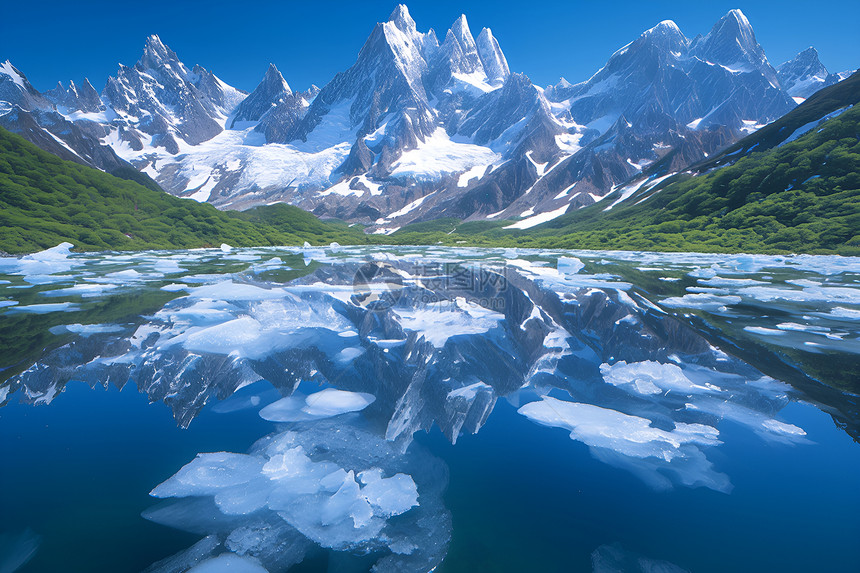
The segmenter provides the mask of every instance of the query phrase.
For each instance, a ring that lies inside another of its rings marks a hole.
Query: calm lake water
[[[412,248],[287,248],[72,254],[63,246],[21,259],[0,260],[0,568],[1,572],[424,571],[690,571],[860,571],[860,489],[860,258]]]

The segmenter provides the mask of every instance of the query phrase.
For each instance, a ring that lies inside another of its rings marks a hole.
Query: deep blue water
[[[451,473],[445,501],[453,516],[453,543],[439,572],[492,571],[591,571],[591,553],[599,546],[617,542],[630,552],[673,563],[694,572],[755,571],[854,573],[860,560],[860,487],[860,448],[823,413],[809,405],[795,404],[784,410],[784,420],[806,428],[812,445],[775,445],[749,436],[745,429],[726,424],[721,428],[725,441],[712,456],[719,470],[731,475],[734,488],[730,495],[703,488],[655,492],[632,475],[591,458],[586,447],[571,440],[563,429],[537,427],[502,401],[480,433],[461,437],[454,447],[437,430],[416,439],[446,461]],[[139,513],[154,504],[147,492],[200,451],[243,451],[274,427],[251,410],[220,414],[205,410],[185,431],[176,427],[166,406],[151,403],[134,389],[94,389],[72,382],[50,408],[13,403],[0,410],[0,458],[5,460],[0,482],[3,530],[30,528],[43,538],[40,550],[22,572],[137,571],[192,544],[198,537],[143,520]]]
[[[478,435],[463,437],[453,448],[437,432],[418,441],[428,442],[448,462],[452,477],[446,500],[454,515],[454,536],[449,556],[439,571],[591,571],[590,554],[599,546],[614,542],[635,553],[670,562],[694,572],[753,571],[807,572],[811,571],[854,572],[860,563],[860,521],[860,491],[857,486],[860,457],[858,445],[835,427],[830,417],[807,405],[794,405],[785,412],[785,419],[806,428],[815,445],[797,446],[774,445],[748,436],[746,430],[724,426],[724,443],[713,457],[718,469],[731,475],[735,490],[729,495],[703,488],[655,492],[631,475],[592,459],[584,445],[571,441],[564,430],[537,428],[506,405],[498,406],[495,415]]]

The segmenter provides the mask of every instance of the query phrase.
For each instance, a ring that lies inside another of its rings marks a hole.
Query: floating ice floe
[[[559,257],[557,261],[557,269],[560,273],[569,274],[574,274],[578,273],[583,269],[585,265],[580,259],[573,257]]]
[[[347,391],[329,388],[306,396],[299,394],[281,399],[267,406],[260,411],[260,416],[267,420],[277,422],[292,422],[326,418],[346,413],[361,411],[375,401],[375,397],[371,394]]]
[[[686,376],[680,367],[674,364],[664,364],[654,361],[647,361],[627,364],[624,360],[611,365],[605,363],[600,366],[600,371],[606,382],[619,387],[630,387],[637,393],[647,395],[673,391],[688,395],[719,392],[720,388],[711,384],[696,384]]]
[[[721,312],[727,309],[728,306],[737,304],[741,302],[741,297],[732,295],[724,296],[707,293],[698,293],[694,294],[687,294],[680,297],[668,297],[660,301],[661,305],[672,308],[678,308],[699,309],[709,311],[716,311]]]
[[[221,546],[268,570],[285,570],[302,560],[312,544],[328,549],[376,555],[375,572],[430,571],[442,560],[450,534],[450,517],[442,504],[441,495],[446,482],[444,465],[418,447],[405,454],[395,449],[391,444],[354,425],[331,424],[324,420],[296,425],[291,431],[267,436],[252,447],[249,454],[219,453],[201,454],[152,491],[153,497],[181,499],[144,512],[146,519],[202,534],[217,534],[222,541],[191,559],[195,567],[208,566],[210,555]],[[214,559],[235,560],[235,556],[222,553]]]
[[[80,296],[86,298],[99,297],[111,290],[118,288],[117,284],[104,284],[80,283],[67,288],[45,291],[39,293],[43,296],[51,297],[68,296]]]
[[[718,429],[705,424],[675,422],[672,431],[655,427],[651,420],[586,403],[568,402],[545,396],[539,401],[531,402],[519,408],[518,412],[540,425],[562,428],[570,432],[570,437],[589,446],[593,455],[602,461],[630,471],[655,488],[668,490],[675,481],[687,486],[702,486],[721,491],[730,491],[731,485],[726,475],[715,471],[701,450],[702,446],[713,446],[720,443]]]
[[[11,314],[15,313],[44,314],[56,312],[70,312],[79,310],[80,308],[78,304],[67,302],[61,303],[51,303],[37,304],[22,306],[14,306],[7,312]]]

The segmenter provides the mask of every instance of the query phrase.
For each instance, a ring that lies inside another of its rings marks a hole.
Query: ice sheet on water
[[[69,324],[67,325],[59,325],[50,329],[53,334],[59,334],[66,332],[80,335],[85,337],[98,334],[122,332],[125,328],[119,325],[101,324]]]
[[[395,555],[402,571],[425,571],[434,568],[444,555],[450,532],[450,521],[441,499],[446,473],[441,462],[416,446],[404,454],[382,439],[352,423],[320,421],[293,425],[291,430],[262,438],[247,454],[217,453],[200,455],[151,492],[155,497],[181,497],[174,506],[163,506],[144,514],[149,519],[198,533],[223,532],[228,548],[248,558],[258,559],[264,567],[272,566],[277,557],[270,548],[284,541],[295,547],[295,536],[336,551],[376,552],[383,554],[376,570],[398,570],[384,567]],[[209,496],[218,510],[213,513],[200,504]]]
[[[605,363],[600,366],[600,370],[606,382],[621,387],[630,387],[637,393],[647,395],[659,394],[670,391],[678,392],[689,395],[695,394],[719,392],[720,388],[711,384],[698,384],[689,379],[678,365],[672,364],[664,364],[654,361],[647,361],[627,364],[624,360],[611,365]]]
[[[277,422],[293,422],[325,418],[351,412],[361,411],[375,401],[375,397],[371,394],[339,390],[329,388],[309,395],[296,394],[277,401],[267,406],[260,411],[260,416],[267,420]]]
[[[155,259],[231,264],[240,256],[252,260],[249,271],[232,274],[208,273],[209,268],[193,268],[190,276],[178,276],[177,296],[161,309],[140,317],[132,336],[93,331],[56,350],[15,379],[27,401],[56,395],[67,376],[93,383],[133,381],[154,400],[162,400],[172,408],[180,424],[187,425],[205,404],[227,397],[238,388],[263,378],[272,382],[278,397],[292,394],[302,381],[375,396],[378,400],[358,417],[373,419],[380,431],[404,448],[416,431],[438,425],[450,440],[482,427],[498,399],[526,385],[548,393],[552,388],[573,389],[576,401],[645,418],[661,431],[671,432],[682,424],[718,425],[720,416],[701,402],[710,395],[761,415],[750,428],[773,434],[763,421],[774,418],[788,400],[747,383],[762,378],[760,373],[713,347],[683,323],[661,312],[638,291],[625,292],[617,276],[586,274],[579,263],[594,264],[595,253],[570,255],[554,251],[395,248],[383,258],[404,283],[388,307],[370,308],[353,302],[355,272],[369,260],[380,261],[377,251],[340,248],[337,261],[318,267],[309,275],[282,285],[251,282],[254,269],[276,268],[303,249],[209,250],[174,255],[158,254],[124,258],[94,256],[85,270],[88,284],[103,284],[103,274],[121,273],[142,260],[135,281],[168,282],[149,271]],[[594,448],[596,456],[650,478],[668,473],[672,484],[710,481],[718,489],[725,486],[711,472],[700,445],[685,443],[670,462],[625,455],[608,448]],[[682,265],[700,265],[715,277],[745,280],[743,273],[718,255],[628,255],[636,264],[683,273]],[[453,261],[471,284],[496,287],[458,287],[445,266],[429,272],[428,261]],[[310,416],[303,398],[296,395],[282,403],[282,420]],[[233,408],[262,408],[275,397],[238,395]],[[741,289],[779,285],[784,273],[767,286],[729,282],[723,288],[734,294]],[[475,298],[489,293],[500,306],[475,304]],[[817,331],[800,334],[827,343],[849,343],[829,340]],[[351,468],[358,483],[367,466]],[[785,288],[826,288],[803,282]],[[827,332],[835,336],[849,327],[840,325]],[[507,284],[482,280],[503,277]],[[766,265],[783,264],[770,257]]]
[[[743,405],[732,403],[719,398],[705,398],[686,404],[686,410],[694,412],[700,412],[712,415],[721,420],[728,420],[746,427],[754,432],[765,440],[786,443],[807,443],[806,433],[803,429],[792,424],[780,421],[764,413]]]
[[[860,321],[860,309],[853,309],[839,306],[835,306],[826,314],[830,317],[841,320]]]
[[[737,304],[741,302],[741,297],[732,295],[725,296],[706,293],[698,293],[694,294],[687,294],[680,297],[668,297],[661,300],[660,304],[667,307],[676,308],[701,309],[701,310],[723,312],[728,306]]]
[[[71,243],[66,242],[40,252],[20,257],[0,257],[0,273],[22,275],[26,277],[42,276],[40,281],[47,282],[51,281],[50,275],[67,272],[75,266],[75,261],[70,258],[70,249],[74,247]]]
[[[103,284],[79,283],[70,287],[46,291],[42,291],[39,295],[48,297],[69,296],[80,296],[86,298],[99,297],[112,290],[119,287],[115,284]]]
[[[255,285],[239,283],[230,280],[214,284],[197,287],[192,289],[189,294],[190,298],[201,299],[218,300],[234,302],[243,301],[259,301],[277,299],[281,299],[287,296],[285,291],[280,288],[265,288]]]
[[[702,486],[726,492],[732,488],[728,476],[715,471],[700,448],[720,444],[717,428],[703,424],[675,422],[673,430],[665,430],[654,426],[651,420],[590,404],[562,401],[545,395],[540,401],[531,402],[521,407],[518,412],[540,425],[562,428],[570,432],[570,438],[588,445],[593,455],[604,462],[630,471],[655,488],[668,490],[674,482],[693,487]]]
[[[560,273],[569,274],[575,274],[580,272],[585,266],[581,260],[575,257],[559,257],[557,260],[557,269]]]
[[[78,304],[67,302],[61,303],[46,303],[21,306],[13,306],[7,313],[11,314],[15,313],[44,314],[56,312],[70,312],[79,310],[81,308]]]
[[[839,303],[860,304],[860,289],[847,287],[838,287],[808,286],[801,289],[759,286],[753,286],[740,289],[736,293],[764,302],[771,302],[779,300],[798,302],[824,302]]]

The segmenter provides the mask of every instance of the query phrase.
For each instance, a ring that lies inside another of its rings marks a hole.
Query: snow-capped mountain
[[[45,96],[58,107],[64,108],[68,112],[80,111],[86,113],[98,113],[105,110],[105,106],[101,101],[99,94],[86,78],[80,89],[75,85],[74,81],[70,81],[69,87],[65,88],[61,82],[52,90],[45,92]]]
[[[197,65],[190,72],[173,51],[166,47],[157,35],[147,37],[142,57],[132,68],[121,64],[116,77],[109,78],[102,97],[118,117],[117,122],[123,126],[118,142],[125,142],[134,150],[139,151],[145,147],[162,148],[173,154],[179,153],[180,142],[195,145],[211,139],[222,131],[227,116],[244,98],[246,94],[224,83],[210,72]]]
[[[837,74],[831,74],[820,61],[818,51],[813,47],[809,47],[790,60],[784,63],[777,68],[778,77],[782,86],[796,101],[805,99],[822,88],[836,83],[844,78]]]
[[[275,65],[270,63],[265,75],[260,83],[237,107],[232,115],[230,127],[234,128],[237,122],[257,122],[285,99],[293,96],[292,90]]]
[[[662,22],[619,50],[589,79],[576,85],[564,80],[542,90],[521,73],[512,73],[498,41],[487,27],[475,37],[465,16],[458,17],[440,42],[434,30],[421,32],[405,6],[399,5],[387,20],[376,25],[351,66],[322,87],[295,92],[273,64],[250,95],[230,86],[199,65],[189,67],[155,35],[146,39],[142,57],[133,67],[121,66],[99,95],[87,81],[39,94],[8,61],[0,67],[0,123],[48,150],[109,171],[128,162],[155,179],[168,192],[236,210],[284,200],[323,215],[370,224],[376,232],[389,232],[411,221],[450,216],[468,219],[525,217],[517,225],[525,228],[599,200],[649,165],[662,162],[673,172],[702,159],[791,110],[800,94],[835,81],[809,49],[776,70],[771,66],[746,17],[737,9],[726,14],[707,35],[689,40],[671,20]]]
[[[119,157],[110,146],[101,143],[100,139],[108,134],[107,127],[94,121],[80,121],[94,115],[81,110],[91,108],[93,103],[87,89],[90,84],[86,79],[80,91],[72,84],[68,90],[59,85],[55,90],[42,94],[33,87],[24,75],[7,60],[0,65],[0,126],[21,135],[41,148],[64,159],[112,172],[130,165]],[[101,120],[107,119],[102,111],[95,114]]]

